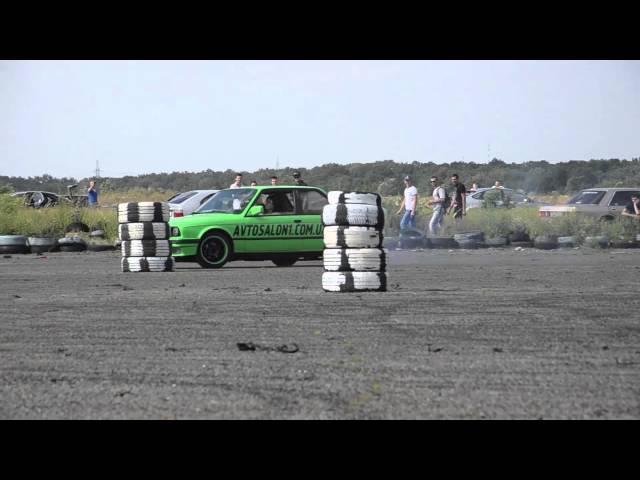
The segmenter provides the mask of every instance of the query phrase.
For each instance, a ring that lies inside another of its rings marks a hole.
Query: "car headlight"
[[[177,227],[172,227],[171,230],[171,236],[175,237],[180,236],[180,229]]]

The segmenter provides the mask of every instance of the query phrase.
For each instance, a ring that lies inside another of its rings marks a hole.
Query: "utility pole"
[[[99,160],[96,159],[96,163],[95,178],[100,178],[100,171],[99,164]]]

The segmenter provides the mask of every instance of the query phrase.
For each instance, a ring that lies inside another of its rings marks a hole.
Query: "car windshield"
[[[195,191],[191,191],[189,192],[184,192],[177,195],[169,199],[169,202],[175,204],[179,204],[192,197],[198,193]]]
[[[579,204],[583,205],[590,204],[598,204],[602,198],[605,194],[605,191],[583,191],[568,201],[568,204]]]
[[[242,212],[256,193],[257,189],[241,188],[239,189],[232,189],[220,191],[194,212],[194,214],[213,213],[224,213],[237,214]]]

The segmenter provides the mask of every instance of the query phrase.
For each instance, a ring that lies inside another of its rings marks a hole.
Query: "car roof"
[[[18,195],[22,195],[30,193],[40,192],[57,196],[61,195],[60,194],[52,192],[45,191],[39,190],[31,190],[29,191],[25,191],[15,192],[11,194],[13,196]]]
[[[479,188],[474,192],[470,192],[472,193],[476,193],[485,191],[490,190],[491,190],[495,187],[482,187],[484,188]],[[513,191],[513,189],[505,187],[500,188],[503,190]]]
[[[596,187],[592,188],[583,189],[579,192],[598,191],[640,191],[640,187]]]

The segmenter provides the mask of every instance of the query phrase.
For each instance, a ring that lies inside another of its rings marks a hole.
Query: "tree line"
[[[271,175],[278,176],[281,184],[293,184],[293,172],[300,171],[305,182],[328,190],[373,191],[386,195],[399,195],[404,188],[403,177],[410,175],[418,187],[428,188],[429,178],[434,175],[448,182],[450,175],[456,172],[469,188],[474,181],[480,187],[492,186],[499,179],[505,187],[521,190],[529,194],[570,194],[585,188],[598,187],[640,187],[640,157],[629,159],[593,159],[586,161],[573,160],[559,163],[550,163],[544,160],[519,163],[508,163],[496,158],[487,163],[463,162],[442,163],[420,162],[403,163],[387,160],[368,163],[357,163],[343,164],[329,163],[311,168],[260,169],[252,172],[242,170],[245,185],[255,179],[260,184],[270,184]],[[182,191],[197,189],[225,189],[233,182],[237,171],[229,169],[222,171],[208,169],[200,172],[186,172],[158,173],[119,177],[104,177],[99,179],[99,188],[103,191],[126,191],[134,189]],[[84,188],[90,179],[58,178],[45,174],[41,176],[23,178],[19,177],[0,176],[0,192],[31,190],[42,190],[60,193],[66,192],[68,185],[78,183]]]

